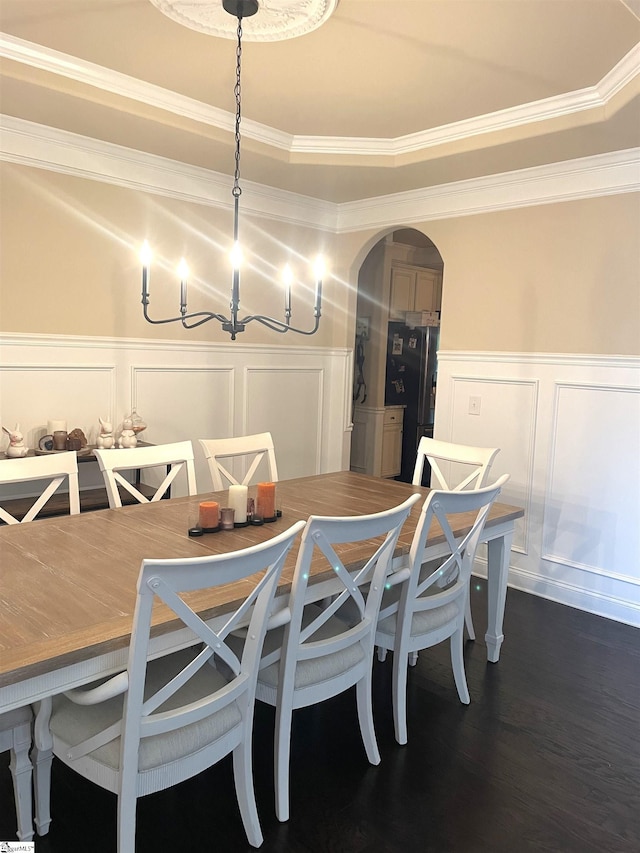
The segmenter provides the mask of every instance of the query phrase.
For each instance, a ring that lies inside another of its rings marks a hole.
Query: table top
[[[186,533],[197,517],[199,501],[210,498],[226,505],[226,491],[77,515],[38,520],[24,525],[12,525],[0,528],[0,687],[128,646],[136,597],[136,585],[142,560],[201,556],[232,551],[262,542],[312,514],[346,516],[375,512],[394,507],[416,491],[427,496],[429,489],[352,472],[338,472],[277,482],[275,500],[283,515],[273,523],[236,529],[192,538]],[[206,619],[222,613],[244,593],[231,585],[192,594],[188,602]],[[512,522],[524,514],[521,508],[495,503],[486,528]],[[408,554],[421,506],[418,501],[403,528],[395,556]],[[340,555],[348,567],[355,568],[366,560],[374,548],[345,546]],[[284,568],[278,592],[285,595],[291,582],[297,553],[296,542]],[[161,606],[154,614],[154,631],[161,634],[176,627]],[[462,536],[469,528],[474,514],[460,516],[453,532]],[[428,536],[428,545],[444,541],[437,523]],[[312,568],[317,581],[327,575],[325,562]]]

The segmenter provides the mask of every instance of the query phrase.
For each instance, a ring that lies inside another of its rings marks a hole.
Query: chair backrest
[[[296,564],[289,606],[291,617],[285,631],[280,667],[282,689],[293,682],[297,661],[317,659],[345,651],[360,643],[366,661],[373,655],[373,642],[380,603],[386,578],[391,569],[394,552],[402,526],[420,495],[414,494],[397,507],[374,514],[349,517],[310,517],[304,530]],[[313,560],[317,572],[321,566],[342,583],[342,589],[310,619],[305,616],[305,597]],[[332,630],[329,637],[322,630],[330,618],[348,612],[343,631]],[[343,552],[350,562],[355,559],[362,563],[362,567],[350,575],[339,553],[339,546],[348,544]]]
[[[29,522],[35,519],[38,514],[63,482],[68,481],[70,515],[80,513],[77,458],[76,452],[70,451],[43,456],[26,457],[3,460],[0,464],[0,485],[41,481],[48,481],[40,494],[21,519],[22,522]],[[8,524],[21,523],[8,510],[0,506],[0,519]]]
[[[403,587],[399,610],[399,621],[407,622],[401,630],[411,630],[411,613],[441,606],[465,595],[482,532],[492,506],[510,475],[504,474],[494,484],[476,490],[458,491],[432,490],[423,504],[411,547],[406,582]],[[426,575],[423,570],[423,555],[428,534],[434,520],[439,525],[445,540],[445,555],[428,563],[429,570]],[[452,516],[466,515],[464,522],[469,531],[457,541],[453,531]],[[435,595],[424,595],[429,588],[444,581],[449,584]],[[398,607],[392,603],[386,610],[383,606],[379,616],[381,622]],[[460,618],[464,618],[464,608],[459,609]]]
[[[190,441],[150,446],[115,449],[94,449],[104,481],[108,496],[110,508],[118,508],[122,506],[119,485],[141,503],[154,502],[161,499],[182,470],[186,472],[188,495],[197,495],[193,445]],[[161,468],[166,467],[162,481],[150,498],[144,494],[132,483],[119,473],[120,471],[139,470],[151,468]]]
[[[469,487],[480,488],[487,483],[491,465],[500,448],[484,448],[451,443],[423,436],[419,442],[412,483],[421,486],[425,459],[427,460],[431,468],[431,488],[438,488],[453,491],[460,491]],[[442,468],[450,468],[450,473],[446,475]],[[472,470],[469,474],[469,466]]]
[[[164,735],[189,727],[189,736],[193,740],[203,736],[196,726],[226,708],[251,726],[257,675],[268,616],[286,557],[304,522],[300,521],[276,537],[250,548],[221,555],[179,559],[143,560],[137,586],[137,596],[126,678],[127,689],[122,718],[71,749],[70,757],[76,759],[105,745],[121,735],[121,791],[135,791],[141,741],[148,737]],[[170,663],[161,684],[148,682],[147,664],[154,606],[160,602],[174,613],[178,620],[192,632],[197,642],[184,653],[174,658],[179,664]],[[184,594],[242,581],[242,596],[251,589],[234,611],[225,616],[223,624],[215,628],[205,621],[186,603]],[[221,661],[228,676],[203,696],[198,675],[202,668]],[[248,622],[247,641],[239,658],[225,640],[232,632]],[[211,743],[191,744],[195,762]],[[180,779],[176,762],[167,759],[166,764],[175,765],[173,772]]]
[[[269,474],[269,482],[277,482],[278,476],[273,440],[269,432],[224,439],[200,439],[200,443],[204,451],[209,467],[215,491],[221,491],[229,485],[248,485],[251,481],[262,460],[266,458]],[[227,460],[242,457],[250,464],[242,480],[238,480],[226,467]],[[219,460],[225,460],[225,465]]]

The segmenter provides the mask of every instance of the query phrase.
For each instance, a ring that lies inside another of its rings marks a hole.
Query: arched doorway
[[[350,465],[352,470],[384,477],[393,477],[409,482],[412,476],[418,442],[421,435],[433,435],[437,378],[437,351],[442,299],[443,259],[434,243],[423,233],[411,228],[402,228],[392,232],[380,240],[370,251],[363,262],[358,275],[358,288],[353,406],[353,430]]]

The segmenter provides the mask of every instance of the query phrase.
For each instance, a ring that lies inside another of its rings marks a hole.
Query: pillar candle
[[[218,527],[219,523],[219,503],[212,501],[205,501],[200,503],[199,508],[199,523],[202,528],[209,529]]]
[[[67,432],[67,422],[64,420],[49,420],[47,423],[47,435],[53,435],[57,431],[62,431]]]
[[[243,485],[230,485],[228,495],[228,506],[234,509],[234,520],[236,524],[244,524],[247,520],[247,511],[248,487]]]
[[[256,513],[266,519],[274,518],[276,514],[275,509],[275,483],[257,483],[257,498]]]

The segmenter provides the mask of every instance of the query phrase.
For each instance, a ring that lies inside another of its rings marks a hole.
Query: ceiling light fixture
[[[213,320],[219,321],[223,330],[229,333],[232,341],[251,321],[256,321],[274,331],[284,333],[291,331],[302,335],[313,335],[319,328],[322,299],[322,281],[324,273],[324,265],[321,255],[317,259],[314,267],[315,297],[313,312],[314,322],[312,329],[304,330],[291,325],[291,301],[293,272],[287,263],[283,272],[284,296],[284,321],[259,314],[239,318],[240,298],[240,268],[242,257],[239,239],[239,201],[242,191],[240,185],[241,61],[242,53],[242,20],[255,14],[259,7],[258,0],[221,0],[225,11],[237,18],[236,79],[234,90],[236,105],[235,128],[235,167],[232,194],[234,202],[233,246],[230,255],[233,270],[231,290],[230,317],[212,311],[199,311],[188,313],[187,304],[187,290],[188,268],[183,258],[178,268],[180,283],[180,315],[164,319],[153,319],[148,315],[151,250],[146,239],[140,255],[142,265],[142,300],[144,318],[150,323],[157,324],[180,322],[184,328],[191,329]]]

